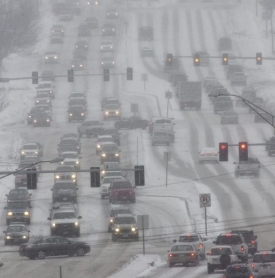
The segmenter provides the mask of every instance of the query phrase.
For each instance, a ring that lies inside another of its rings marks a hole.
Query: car
[[[104,178],[106,173],[109,171],[119,170],[120,172],[121,167],[119,162],[104,162],[103,165],[103,167],[100,173],[101,174],[101,178]]]
[[[73,55],[73,59],[82,61],[86,61],[88,56],[88,52],[85,50],[80,48],[76,48],[74,51]]]
[[[217,83],[218,81],[216,77],[214,76],[206,76],[203,80],[203,86],[205,89],[208,85]]]
[[[98,27],[98,19],[95,17],[89,17],[85,19],[84,22],[88,27],[89,25],[89,28],[93,29],[97,29]]]
[[[64,181],[60,181],[56,182],[51,190],[52,192],[52,201],[53,203],[60,202],[70,202],[77,203],[77,192],[78,188],[76,186],[74,182],[63,180]]]
[[[84,256],[85,254],[90,252],[90,247],[87,243],[79,241],[72,241],[66,238],[57,236],[50,237],[43,237],[38,239],[34,241],[30,244],[21,244],[19,251],[20,256],[27,257],[30,259],[45,259],[45,257],[52,256],[68,255],[70,257],[75,255],[80,256]]]
[[[178,238],[177,240],[173,240],[174,243],[191,243],[195,246],[199,256],[203,261],[206,257],[205,252],[205,246],[203,242],[206,240],[202,238],[200,234],[194,233],[190,233],[192,234],[181,234]]]
[[[242,234],[225,233],[221,233],[213,243],[217,245],[217,246],[222,245],[227,245],[231,246],[235,253],[242,262],[247,262],[248,260],[248,246],[243,237]]]
[[[76,147],[77,150],[80,155],[81,151],[81,144],[78,138],[65,138],[67,139],[62,139],[58,145],[59,156],[62,152],[67,151],[73,150],[71,149],[73,148],[68,148],[68,150],[66,150],[66,146],[72,146]],[[61,148],[64,146],[65,146],[65,148]]]
[[[61,144],[58,148],[58,154],[60,157],[62,153],[65,152],[76,152],[80,153],[79,152],[78,144],[74,143],[70,144]]]
[[[32,108],[28,114],[27,119],[27,123],[28,125],[33,124],[33,117],[38,113],[44,112],[46,110],[42,107],[38,107],[36,106]]]
[[[118,180],[122,180],[125,178],[121,176],[109,176],[111,177],[107,176],[109,177],[104,177],[101,184],[101,199],[104,199],[105,197],[109,197],[109,189],[110,185],[112,182],[113,181]]]
[[[59,18],[60,21],[67,22],[72,21],[74,17],[73,12],[72,14],[69,10],[68,13],[60,15]]]
[[[55,33],[51,35],[50,39],[50,43],[53,44],[62,44],[63,42],[63,38],[62,34]]]
[[[25,143],[20,149],[20,158],[22,159],[26,156],[34,156],[43,157],[43,147],[40,143],[36,142],[28,142],[30,143]]]
[[[233,103],[231,98],[229,97],[231,96],[218,96],[220,97],[216,97],[214,103],[214,114],[220,113],[224,111],[234,110],[233,109]]]
[[[254,230],[244,229],[234,229],[236,230],[231,230],[230,233],[238,234],[242,234],[246,243],[247,243],[248,247],[248,254],[251,254],[253,256],[258,250],[257,234],[256,236],[253,231]]]
[[[43,109],[46,113],[47,112],[51,120],[52,120],[52,109],[50,104],[48,103],[38,103],[34,106],[37,108]]]
[[[238,263],[231,265],[227,266],[227,267],[224,274],[224,278],[232,278],[247,277],[251,277],[255,278],[259,277],[257,272],[255,272],[253,268],[248,264],[245,264]]]
[[[219,270],[224,270],[231,264],[238,263],[239,261],[238,257],[235,253],[232,247],[228,245],[221,245],[217,246],[211,247],[210,252],[207,253],[207,270],[208,274],[212,274],[216,269]]]
[[[86,50],[87,51],[89,47],[88,46],[88,42],[84,40],[80,40],[75,43],[75,48],[78,49]]]
[[[198,51],[193,54],[195,55],[193,56],[198,55],[200,59],[199,58],[200,62],[200,65],[207,66],[208,66],[210,62],[209,55],[207,52],[203,51]]]
[[[63,135],[62,136],[60,139],[60,140],[67,139],[71,139],[78,140],[79,142],[80,139],[77,133],[67,133]]]
[[[120,239],[125,240],[132,240],[139,241],[139,237],[138,226],[135,217],[131,214],[117,214],[114,218],[113,222],[112,237],[112,241],[115,242]]]
[[[119,129],[113,128],[105,128],[101,131],[101,135],[111,135],[113,138],[115,143],[119,146],[120,146],[120,134],[118,130]]]
[[[11,202],[8,202],[6,208],[5,206],[6,212],[6,225],[8,225],[13,222],[26,222],[24,223],[29,224],[31,223],[30,216],[30,210],[29,205],[27,201],[15,201]]]
[[[101,145],[107,142],[108,143],[115,143],[113,137],[110,135],[100,135],[102,136],[98,136],[95,142],[96,150],[96,154],[99,154],[101,151]]]
[[[114,46],[112,41],[103,41],[102,43],[101,41],[100,48],[100,52],[110,52],[114,51]]]
[[[86,137],[96,137],[102,134],[103,130],[104,130],[103,123],[97,120],[92,120],[90,121],[84,121],[81,125],[77,127],[77,130],[80,138],[84,135],[86,135]]]
[[[101,66],[103,69],[106,68],[111,69],[109,68],[114,68],[115,66],[115,61],[113,57],[111,56],[105,56],[101,58]]]
[[[36,113],[33,117],[33,125],[34,127],[41,126],[50,126],[51,124],[51,120],[48,114],[49,113],[43,112],[39,112],[41,113]]]
[[[219,51],[230,50],[232,49],[232,42],[230,38],[228,37],[221,37],[219,40]]]
[[[56,34],[64,36],[65,34],[65,30],[64,26],[60,24],[55,24],[57,25],[53,25],[51,29],[51,34]]]
[[[54,178],[55,182],[60,181],[68,181],[74,183],[76,186],[77,184],[77,174],[76,174],[74,165],[67,165],[61,164],[63,165],[59,165],[56,169],[56,173],[55,171]]]
[[[7,203],[17,201],[25,201],[27,202],[29,207],[31,207],[31,195],[33,195],[29,193],[27,189],[21,188],[17,188],[19,189],[11,189],[9,192],[9,194],[6,194],[7,198]]]
[[[85,69],[85,61],[84,61],[81,59],[73,59],[71,63],[71,68],[76,71],[81,71]]]
[[[7,227],[6,231],[3,231],[4,235],[4,244],[7,245],[14,244],[18,244],[27,243],[29,240],[29,231],[26,226],[25,223],[12,223]]]
[[[149,132],[164,132],[168,134],[171,142],[174,142],[175,138],[174,125],[175,125],[174,118],[157,117],[153,117],[153,118],[149,127]]]
[[[116,104],[106,104],[104,107],[103,115],[104,119],[104,120],[111,119],[120,119],[121,115],[120,106],[119,106]]]
[[[54,97],[54,90],[55,86],[53,82],[51,81],[43,81],[39,83],[36,87],[36,89],[37,91],[48,90],[50,94],[51,93]]]
[[[271,250],[264,251],[259,251],[255,253],[252,260],[250,265],[253,269],[254,272],[256,272],[258,276],[255,277],[275,277],[275,250],[273,249]]]
[[[139,40],[152,40],[154,39],[154,35],[153,28],[149,26],[143,26],[138,29],[138,36]]]
[[[231,85],[234,86],[236,85],[247,86],[247,76],[242,72],[236,72],[232,74],[231,79]]]
[[[90,27],[87,23],[83,23],[79,25],[78,30],[78,37],[89,37],[91,36],[91,32]]]
[[[82,105],[71,105],[68,110],[68,122],[75,121],[73,120],[79,121],[83,121],[85,118],[86,113],[85,112],[85,107]]]
[[[191,264],[195,266],[199,265],[199,255],[195,245],[191,243],[177,243],[173,245],[168,253],[168,263],[169,267],[173,267],[176,264],[181,264],[185,266]]]
[[[80,235],[80,223],[79,219],[83,218],[82,217],[77,215],[77,211],[76,211],[75,207],[63,206],[59,206],[59,208],[54,207],[51,211],[51,215],[47,219],[51,221],[50,226],[51,236],[60,235],[74,235],[77,237],[81,236]]]
[[[44,60],[46,64],[53,64],[58,63],[58,56],[56,52],[54,51],[50,51],[46,52],[44,56]]]
[[[41,161],[41,157],[39,156],[33,155],[29,155],[31,156],[24,156],[23,159],[22,157],[19,165],[19,169],[26,168],[24,167],[31,166],[31,168],[35,168],[38,171],[42,170],[41,169],[41,164],[39,162]]]
[[[117,216],[119,214],[132,214],[130,209],[127,207],[123,206],[120,206],[116,207],[112,207],[110,211],[108,229],[109,234],[112,231],[113,227],[114,220],[115,216]]]
[[[49,90],[41,90],[37,91],[37,96],[35,98],[35,105],[42,104],[47,104],[51,106],[52,105],[51,101],[51,97],[52,98],[50,93]]]
[[[154,55],[154,48],[150,46],[143,46],[140,50],[142,58],[143,57],[153,57]]]
[[[110,184],[109,191],[109,202],[113,204],[119,202],[129,202],[134,203],[136,202],[136,198],[134,188],[132,184],[129,180],[125,179],[123,180],[115,180]]]
[[[205,147],[207,148],[202,148],[200,152],[199,150],[199,163],[210,162],[220,163],[219,162],[219,154],[216,148],[210,147]]]
[[[55,82],[55,75],[53,71],[47,70],[48,71],[43,71],[41,75],[42,82],[43,81],[48,81]]]
[[[226,75],[229,80],[232,77],[235,72],[243,72],[243,67],[241,65],[237,64],[231,64],[233,65],[228,65],[226,72]]]
[[[118,129],[124,129],[122,128],[129,129],[138,129],[136,128],[146,129],[147,126],[149,121],[141,118],[142,117],[136,116],[131,116],[128,118],[122,118],[118,121],[115,122],[115,127]]]
[[[152,142],[152,146],[159,145],[165,145],[169,146],[170,144],[170,140],[171,142],[170,138],[169,133],[165,131],[153,131],[152,134],[151,138]]]
[[[113,143],[114,142],[110,142],[101,145],[101,151],[100,155],[101,159],[101,164],[102,164],[107,161],[115,161],[120,162],[120,151],[118,148],[117,144]]]
[[[70,106],[68,107],[75,106],[81,106],[84,111],[86,111],[86,100],[84,99],[70,99],[68,105]]]
[[[235,172],[235,177],[238,178],[241,176],[254,176],[255,178],[259,178],[260,176],[260,161],[255,157],[249,156],[247,160],[248,161],[239,161],[238,163],[234,162],[235,165],[236,163]]]
[[[114,9],[111,8],[107,10],[106,18],[109,19],[117,19],[118,17],[118,12]]]
[[[102,31],[102,35],[105,36],[115,36],[116,34],[116,28],[114,24],[112,23],[105,23],[103,26]]]
[[[80,161],[81,157],[78,156],[78,152],[74,151],[76,152],[68,151],[70,152],[65,152],[61,153],[60,157],[64,159],[64,160],[60,162],[60,165],[67,165],[72,166],[77,170],[81,169],[80,168]]]
[[[106,106],[111,105],[116,105],[118,107],[121,105],[118,99],[113,97],[106,97],[108,98],[103,98],[101,102],[101,109],[103,110]]]
[[[221,124],[225,124],[229,123],[238,124],[238,114],[233,110],[228,110],[230,111],[226,111],[222,112],[221,117]]]
[[[13,176],[15,176],[15,187],[16,189],[23,188],[27,188],[27,174],[19,173],[17,173]]]

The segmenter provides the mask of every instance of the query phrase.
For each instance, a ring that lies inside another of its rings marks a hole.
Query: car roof
[[[117,218],[121,218],[124,217],[122,218],[128,217],[132,217],[130,218],[135,217],[131,214],[118,214],[114,217]]]
[[[199,234],[197,233],[185,233],[183,234],[179,235],[181,236],[199,236]]]
[[[231,249],[233,248],[229,245],[220,245],[216,246],[212,246],[211,249],[216,249],[227,248]]]

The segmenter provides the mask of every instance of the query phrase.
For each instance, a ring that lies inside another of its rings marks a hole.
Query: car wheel
[[[44,251],[41,250],[37,252],[37,258],[40,259],[45,259],[46,255]]]
[[[80,237],[80,231],[77,231],[75,234],[76,237]]]
[[[4,244],[7,245],[8,245],[8,243],[5,239]]]
[[[132,203],[136,203],[136,199],[134,198],[132,201]]]
[[[169,262],[169,267],[173,267],[175,265],[173,263]]]
[[[111,227],[108,226],[108,233],[112,232],[111,231]]]
[[[26,221],[27,225],[30,225],[31,223],[30,219],[29,219]]]
[[[207,266],[207,270],[208,274],[214,273],[213,272],[214,270],[210,264],[208,262]]]
[[[117,241],[117,237],[116,239],[115,235],[112,234],[112,241],[115,242]]]
[[[85,255],[85,251],[84,248],[80,247],[77,249],[77,256],[84,256]]]

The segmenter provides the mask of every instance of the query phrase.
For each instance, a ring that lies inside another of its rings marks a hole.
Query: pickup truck
[[[172,143],[173,142],[175,141],[175,133],[173,129],[174,124],[173,119],[169,118],[154,118],[153,123],[153,127],[151,131],[149,127],[149,132],[164,132],[168,134]]]
[[[238,178],[240,176],[253,176],[257,178],[260,176],[260,162],[257,158],[253,157],[248,157],[248,160],[246,161],[239,161],[238,163],[234,162],[235,165],[236,163],[235,173],[235,177]]]

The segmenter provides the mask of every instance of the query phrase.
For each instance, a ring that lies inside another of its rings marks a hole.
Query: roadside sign
[[[207,194],[199,194],[200,208],[205,207],[211,207],[211,194],[209,193],[205,193]]]
[[[168,152],[164,152],[163,155],[164,161],[165,161],[168,160],[166,161],[171,161],[171,153],[169,150]]]
[[[142,81],[145,81],[143,82],[148,81],[148,74],[142,74],[141,77]]]
[[[172,92],[168,91],[166,91],[165,94],[165,98],[167,99],[171,99],[172,97]]]
[[[145,229],[149,229],[149,215],[137,215],[137,221],[138,229],[140,230]]]
[[[138,103],[131,103],[131,112],[133,113],[137,113],[138,111]]]

